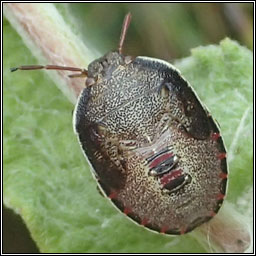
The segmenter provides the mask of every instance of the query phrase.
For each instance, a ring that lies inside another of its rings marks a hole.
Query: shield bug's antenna
[[[121,33],[120,38],[118,50],[119,54],[122,54],[122,51],[123,45],[126,35],[129,25],[131,21],[131,17],[132,18],[130,11],[125,17],[124,19]]]
[[[46,66],[40,65],[29,65],[25,66],[15,67],[10,69],[12,73],[13,72],[19,70],[36,70],[40,69],[55,70],[62,70],[79,72],[81,73],[76,74],[72,74],[68,76],[72,78],[75,77],[84,77],[88,75],[88,74],[87,70],[79,68],[73,67],[62,66],[54,65],[44,65]]]

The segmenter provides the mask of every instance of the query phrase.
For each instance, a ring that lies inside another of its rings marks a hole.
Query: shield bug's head
[[[124,57],[120,53],[116,51],[113,51],[108,53],[102,57],[93,61],[93,62],[89,64],[88,69],[88,77],[91,78],[98,79],[99,77],[110,76],[111,76],[112,70],[119,66],[124,64]]]
[[[123,65],[131,60],[129,56],[123,56],[122,53],[123,46],[127,31],[128,28],[131,20],[131,14],[129,13],[125,16],[124,20],[122,30],[118,47],[118,50],[109,52],[102,57],[96,60],[89,64],[88,69],[88,77],[92,77],[92,78],[96,79],[100,76],[111,76],[113,70],[120,65]]]

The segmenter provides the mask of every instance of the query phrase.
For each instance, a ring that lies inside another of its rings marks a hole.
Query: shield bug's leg
[[[122,54],[122,50],[124,42],[128,28],[131,21],[131,13],[129,13],[125,16],[122,29],[119,43],[118,50],[119,54]]]

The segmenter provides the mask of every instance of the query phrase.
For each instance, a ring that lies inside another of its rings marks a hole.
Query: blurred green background
[[[120,32],[124,16],[127,12],[131,12],[133,16],[132,22],[129,29],[124,49],[125,54],[134,56],[141,55],[149,56],[171,61],[188,56],[192,48],[202,45],[215,44],[227,36],[252,49],[253,45],[253,3],[159,3],[155,4],[141,3],[124,3],[120,4],[110,3],[74,3],[70,4],[56,4],[56,6],[63,14],[66,19],[73,18],[67,22],[73,24],[73,29],[79,33],[87,43],[89,43],[101,54],[116,48],[119,40]],[[37,252],[37,250],[24,226],[18,216],[16,216],[10,211],[4,208],[4,232],[3,249],[5,253]],[[13,239],[13,234],[16,234],[15,239]]]
[[[127,12],[131,12],[133,17],[126,40],[125,47],[125,53],[136,56],[139,55],[145,55],[170,60],[176,58],[181,58],[189,55],[190,49],[200,45],[217,44],[221,40],[227,36],[237,41],[251,49],[253,44],[253,3],[152,3],[124,3],[120,4],[110,3],[88,3],[84,4],[70,4],[65,7],[74,14],[76,27],[85,35],[90,35],[89,41],[101,52],[106,52],[116,47],[119,39],[121,26],[124,16]],[[62,8],[64,4],[57,4],[58,7]]]

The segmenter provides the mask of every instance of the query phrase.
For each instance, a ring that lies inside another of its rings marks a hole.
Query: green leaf
[[[72,113],[73,107],[49,79],[44,71],[31,71],[10,73],[9,68],[21,64],[31,64],[36,63],[30,52],[24,45],[17,33],[11,28],[8,22],[4,19],[4,110],[3,114],[4,126],[4,139],[3,144],[4,152],[4,203],[22,216],[41,252],[85,253],[113,252],[170,253],[174,252],[187,253],[205,252],[204,248],[189,234],[182,236],[174,237],[153,233],[136,225],[119,212],[104,198],[97,191],[96,184],[91,175],[89,167],[83,156],[72,129]],[[197,91],[201,99],[207,104],[213,115],[220,123],[223,136],[228,148],[230,160],[230,177],[228,199],[234,203],[248,186],[252,186],[252,53],[231,40],[226,39],[217,46],[200,47],[192,51],[192,56],[177,62],[177,66],[181,69],[182,73]]]

